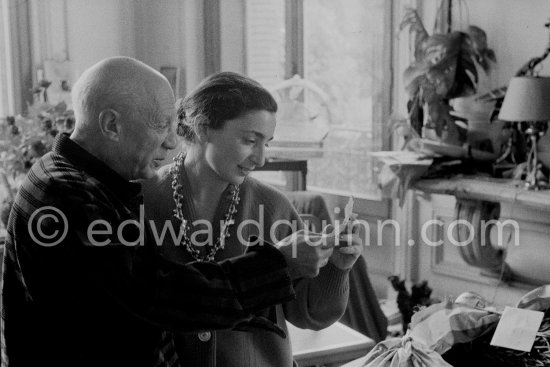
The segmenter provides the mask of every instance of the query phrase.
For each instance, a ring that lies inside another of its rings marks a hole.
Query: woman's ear
[[[206,125],[204,124],[200,124],[195,127],[195,133],[197,138],[197,142],[201,143],[208,142],[210,134],[211,129]]]
[[[114,141],[119,141],[120,137],[121,127],[120,122],[120,114],[116,111],[112,109],[108,109],[101,111],[98,118],[98,122],[101,133],[108,139]]]

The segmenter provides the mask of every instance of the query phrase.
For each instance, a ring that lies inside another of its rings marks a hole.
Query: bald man
[[[71,136],[61,134],[56,141],[52,150],[32,167],[18,193],[9,219],[2,292],[3,301],[2,324],[2,366],[95,366],[156,366],[159,361],[171,366],[167,350],[161,351],[163,330],[191,332],[213,329],[247,327],[260,324],[275,330],[266,320],[253,315],[268,306],[290,300],[294,294],[287,266],[281,253],[270,246],[255,246],[246,255],[219,263],[194,263],[183,265],[166,262],[158,256],[158,233],[152,233],[140,211],[140,184],[131,181],[150,177],[176,143],[174,97],[168,81],[159,73],[139,61],[129,58],[117,57],[104,60],[85,71],[73,88],[73,102],[76,120],[75,129]]]

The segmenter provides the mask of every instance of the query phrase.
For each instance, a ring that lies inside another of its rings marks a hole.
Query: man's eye
[[[154,121],[149,123],[149,125],[153,127],[155,129],[159,131],[164,131],[169,128],[170,125],[171,124],[163,121]]]

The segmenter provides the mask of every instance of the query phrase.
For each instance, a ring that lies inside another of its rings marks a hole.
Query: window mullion
[[[299,75],[304,77],[305,68],[304,53],[304,21],[303,0],[286,0],[286,54],[286,61],[285,70],[287,79],[295,75]]]

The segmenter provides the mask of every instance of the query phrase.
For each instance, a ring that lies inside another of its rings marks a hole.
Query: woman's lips
[[[250,168],[241,166],[237,166],[240,168],[241,172],[242,172],[246,175],[247,175],[254,170],[254,167]]]

